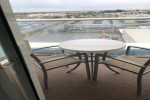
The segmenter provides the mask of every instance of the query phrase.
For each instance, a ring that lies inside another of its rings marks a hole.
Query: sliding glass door
[[[25,43],[21,37],[19,37],[19,35],[16,37],[14,36],[20,33],[14,33],[13,29],[16,30],[14,21],[12,20],[10,20],[15,16],[10,16],[12,15],[11,8],[9,4],[8,0],[1,0],[0,3],[1,3],[0,6],[0,100],[6,99],[7,100],[37,100],[42,99],[40,100],[45,100],[45,98],[43,94],[43,92],[39,84],[38,78],[37,77],[34,71],[34,69],[31,61],[27,63],[27,60],[24,58],[30,58],[29,56],[29,52]],[[8,18],[10,18],[10,19],[9,21]],[[31,66],[28,65],[30,64]],[[24,53],[23,51],[24,49]]]

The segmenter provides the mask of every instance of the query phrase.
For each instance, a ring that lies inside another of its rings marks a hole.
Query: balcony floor
[[[83,65],[82,63],[79,68],[74,71],[70,73],[64,73],[67,71],[73,67],[74,66],[69,66],[69,68],[64,67],[50,71],[49,72],[48,74],[49,78],[48,83],[49,81],[49,89],[47,90],[46,91],[43,87],[43,77],[42,72],[40,69],[36,68],[37,73],[41,84],[45,95],[47,100],[149,100],[150,98],[150,74],[143,76],[143,89],[142,94],[141,96],[137,96],[136,93],[136,75],[133,74],[128,72],[117,69],[121,74],[116,74],[111,71],[103,66],[104,65],[99,65],[99,69],[98,78],[96,82],[87,80],[84,63]]]

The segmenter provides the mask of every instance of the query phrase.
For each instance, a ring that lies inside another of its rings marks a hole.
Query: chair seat
[[[105,61],[103,61],[103,63],[116,66],[118,67],[132,71],[136,73],[139,73],[140,69],[141,68],[134,65],[124,62],[119,61],[114,59],[109,59]],[[149,59],[147,58],[139,58],[131,56],[123,55],[121,56],[115,57],[117,58],[131,62],[132,62],[136,63],[140,65],[144,65],[144,63]],[[149,65],[145,70],[145,71],[150,70],[150,69]]]
[[[61,66],[70,64],[80,62],[80,60],[72,57],[67,57],[69,58],[65,58],[61,59],[46,63],[44,65],[46,69],[49,69]],[[52,60],[55,59],[59,57],[64,57],[67,55],[61,54],[57,55],[49,56],[36,56],[42,61]]]

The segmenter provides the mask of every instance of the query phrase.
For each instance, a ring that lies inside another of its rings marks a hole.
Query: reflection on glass
[[[8,60],[7,60],[4,52],[1,45],[0,46],[0,64],[2,65],[8,63]]]

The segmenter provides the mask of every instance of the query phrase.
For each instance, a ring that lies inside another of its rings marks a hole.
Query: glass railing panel
[[[132,44],[133,45],[139,46],[150,47],[150,38],[149,40],[150,34],[150,18],[91,18],[81,19],[74,18],[70,19],[56,19],[58,20],[46,19],[42,20],[38,19],[33,21],[34,20],[29,20],[17,21],[24,39],[26,39],[31,43],[43,43],[43,45],[47,43],[53,44],[54,43],[58,44],[61,42],[69,40],[80,39],[109,39],[116,40],[124,42],[128,45]],[[146,56],[150,54],[145,52]],[[121,50],[116,53],[120,54]],[[115,53],[110,53],[113,54]]]

